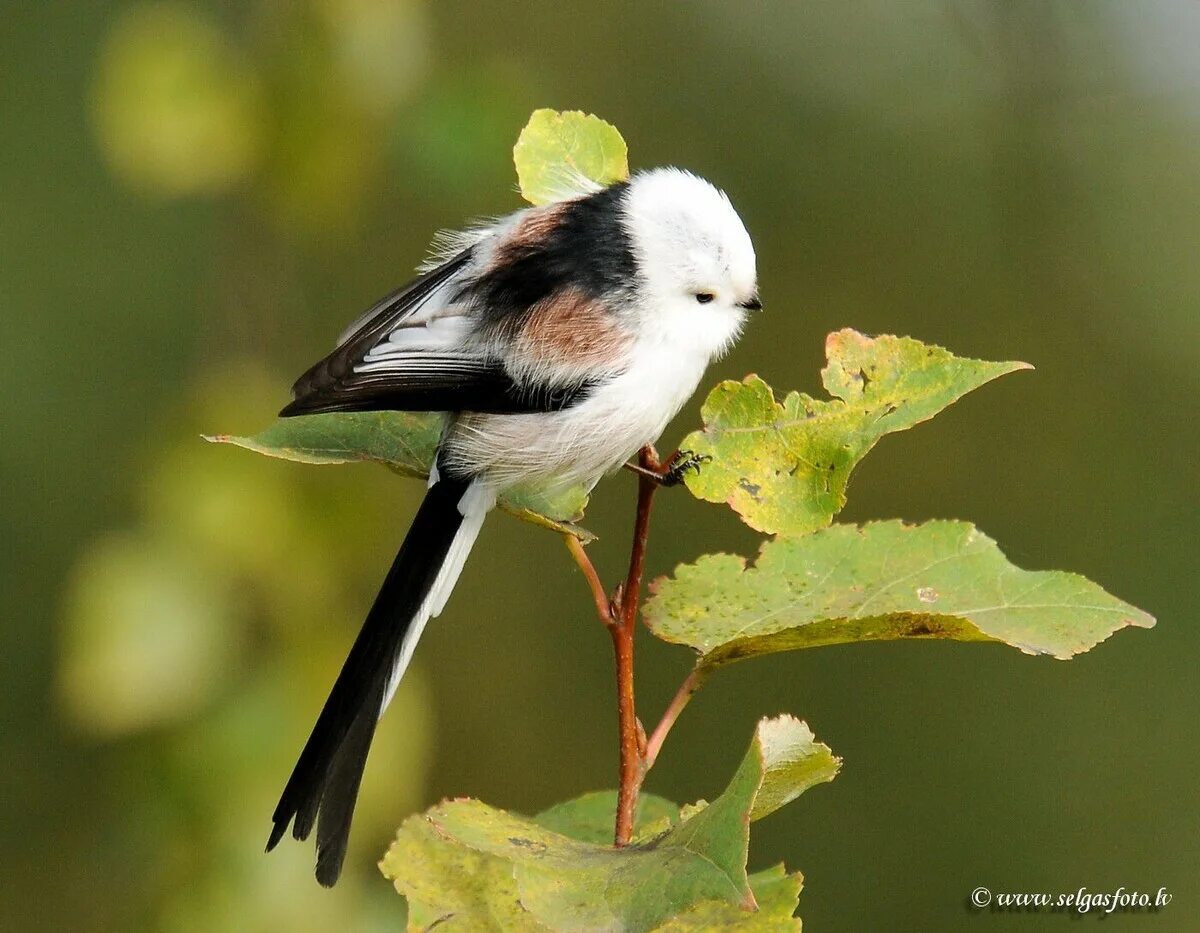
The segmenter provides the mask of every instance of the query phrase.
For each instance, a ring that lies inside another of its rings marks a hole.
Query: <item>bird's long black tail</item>
[[[492,502],[485,488],[468,480],[442,478],[432,484],[392,565],[275,809],[267,851],[275,848],[291,823],[293,837],[304,841],[317,823],[317,878],[325,887],[336,883],[344,859],[353,811],[375,726],[409,660],[426,622],[441,611]]]

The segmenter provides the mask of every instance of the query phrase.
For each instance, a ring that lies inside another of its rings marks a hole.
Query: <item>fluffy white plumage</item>
[[[642,172],[632,178],[622,220],[636,255],[641,279],[631,291],[625,307],[613,307],[634,333],[634,341],[617,374],[576,405],[559,412],[522,415],[468,415],[460,418],[446,442],[448,462],[483,475],[498,493],[519,482],[594,483],[607,472],[618,467],[643,446],[654,441],[695,390],[706,367],[726,351],[740,333],[747,312],[739,305],[756,297],[755,255],[750,237],[726,195],[701,178],[673,167]],[[711,302],[699,304],[697,294],[713,295]]]

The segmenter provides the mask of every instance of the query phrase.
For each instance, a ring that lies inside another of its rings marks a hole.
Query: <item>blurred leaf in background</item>
[[[361,224],[370,202],[386,184],[386,131],[401,104],[414,96],[424,81],[431,58],[427,10],[422,0],[312,0],[299,4],[257,3],[249,38],[265,71],[271,117],[267,152],[257,195],[282,231],[311,238],[350,230]]]
[[[511,163],[496,154],[509,152],[514,132],[528,116],[530,97],[536,95],[530,72],[537,62],[516,62],[506,58],[499,48],[487,56],[458,64],[453,71],[443,72],[419,96],[396,113],[389,134],[389,148],[396,177],[408,179],[413,191],[432,195],[455,223],[493,209],[513,187]],[[428,236],[428,231],[413,231],[418,236]]]
[[[75,720],[92,731],[120,735],[192,716],[233,671],[241,656],[240,633],[229,618],[231,606],[226,582],[201,572],[195,560],[170,540],[114,534],[94,542],[83,556],[71,586],[65,618],[61,687],[64,702]]]
[[[196,7],[180,3],[156,3],[130,7],[116,19],[101,50],[93,93],[93,117],[101,148],[116,173],[131,186],[167,196],[219,192],[238,182],[254,169],[262,146],[263,115],[262,88],[249,63],[213,20]]]
[[[430,56],[429,20],[423,0],[313,0],[297,4],[256,3],[244,14],[251,24],[239,37],[200,8],[170,1],[131,6],[113,23],[98,63],[93,92],[94,123],[100,146],[115,171],[133,187],[168,196],[219,192],[247,179],[281,228],[310,236],[360,222],[367,198],[382,186],[388,125],[426,79]]]

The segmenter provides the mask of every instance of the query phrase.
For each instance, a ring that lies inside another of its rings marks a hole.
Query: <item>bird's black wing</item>
[[[311,367],[293,386],[294,400],[279,413],[284,417],[330,412],[394,410],[401,411],[463,411],[510,413],[560,410],[583,398],[593,385],[587,382],[555,386],[532,386],[516,383],[500,363],[460,345],[406,350],[393,348],[389,342],[406,324],[419,322],[424,309],[444,304],[471,258],[470,248],[378,301],[330,354]]]

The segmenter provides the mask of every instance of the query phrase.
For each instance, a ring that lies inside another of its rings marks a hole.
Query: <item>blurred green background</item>
[[[682,802],[718,792],[743,751],[758,715],[790,710],[846,759],[843,775],[756,827],[751,866],[784,859],[807,876],[800,909],[808,930],[1059,929],[1063,916],[974,914],[968,892],[1168,888],[1175,901],[1156,917],[1109,917],[1112,929],[1196,930],[1200,915],[1200,808],[1197,804],[1197,394],[1200,387],[1200,8],[1187,0],[1142,3],[1035,0],[580,4],[451,0],[268,0],[143,4],[16,1],[0,20],[0,246],[3,648],[0,652],[0,929],[175,930],[398,929],[404,907],[373,867],[398,822],[444,796],[468,795],[527,812],[616,781],[610,647],[582,584],[554,535],[496,517],[377,735],[343,884],[327,893],[312,881],[310,845],[261,854],[274,802],[416,504],[421,489],[375,468],[298,466],[202,443],[201,431],[252,431],[268,423],[298,375],[365,306],[408,276],[434,230],[517,207],[510,147],[535,106],[591,109],[623,130],[635,165],[684,164],[728,190],[757,242],[765,312],[711,379],[757,371],[777,387],[817,391],[824,333],[839,327],[913,335],[970,356],[1029,360],[1039,367],[975,394],[932,423],[883,442],[854,477],[845,518],[974,519],[1022,567],[1078,570],[1160,618],[1154,631],[1126,631],[1072,663],[1025,657],[1007,647],[917,643],[828,649],[735,665],[698,696],[672,736],[647,788]],[[754,551],[757,539],[729,512],[674,492],[659,503],[649,563],[655,575],[709,550]],[[620,475],[602,484],[589,515],[600,570],[613,581],[626,551],[634,482]],[[688,654],[641,638],[642,715],[655,717],[688,667]],[[698,421],[696,399],[663,439],[667,448]]]

